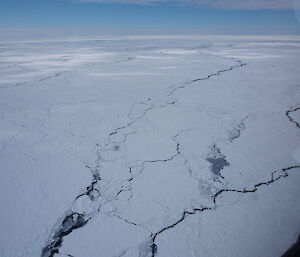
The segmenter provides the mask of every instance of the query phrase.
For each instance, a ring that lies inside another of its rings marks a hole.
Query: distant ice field
[[[300,232],[300,68],[300,36],[115,36],[110,37],[37,40],[33,39],[3,40],[0,44],[0,162],[1,166],[0,195],[0,257],[57,257],[61,256],[82,257],[217,257],[280,257],[296,240]]]

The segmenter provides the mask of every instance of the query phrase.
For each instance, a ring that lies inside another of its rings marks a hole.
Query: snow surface
[[[38,257],[63,256],[86,257],[100,256],[107,257],[183,257],[187,256],[258,257],[278,257],[295,241],[300,231],[299,213],[300,173],[300,72],[299,68],[300,37],[277,36],[272,37],[246,36],[184,36],[132,37],[121,36],[116,38],[22,42],[3,42],[0,46],[0,159],[1,164],[0,197],[0,257]]]

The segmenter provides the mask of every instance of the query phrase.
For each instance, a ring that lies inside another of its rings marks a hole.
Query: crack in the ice
[[[83,214],[81,214],[73,212],[73,213],[67,215],[63,220],[60,227],[55,233],[51,241],[48,245],[43,248],[42,252],[42,256],[45,257],[53,257],[55,253],[56,254],[59,253],[59,249],[62,245],[63,237],[67,236],[69,234],[74,230],[84,226],[85,225],[86,225],[89,220],[85,218]]]
[[[154,234],[152,238],[153,243],[152,248],[152,253],[153,257],[154,255],[157,251],[157,246],[155,247],[155,240],[157,236],[165,231],[175,227],[176,226],[180,223],[185,219],[187,215],[192,215],[196,213],[197,212],[203,212],[207,210],[211,210],[214,208],[210,207],[202,207],[198,208],[194,208],[190,211],[186,210],[184,211],[180,219],[177,220],[177,221],[170,225],[163,228]]]
[[[292,108],[285,113],[289,120],[293,123],[299,128],[300,128],[300,124],[296,121],[290,116],[290,113],[295,112],[299,110],[300,110],[300,107],[295,107],[297,108]]]
[[[186,216],[195,214],[198,212],[203,212],[209,210],[215,210],[217,207],[216,201],[218,197],[227,192],[240,193],[246,194],[249,193],[255,193],[259,188],[263,186],[267,186],[281,179],[281,178],[285,178],[289,176],[288,171],[295,169],[300,169],[300,165],[295,165],[280,169],[282,174],[275,176],[275,174],[279,171],[275,171],[271,173],[271,179],[253,185],[252,189],[245,189],[247,188],[241,189],[222,189],[218,191],[213,195],[211,197],[213,201],[214,207],[206,207],[194,208],[190,211],[185,210],[180,218],[175,222],[170,225],[163,228],[157,232],[151,237],[151,244],[149,245],[151,252],[151,257],[155,257],[158,250],[158,247],[155,241],[158,236],[165,231],[173,228],[183,221],[186,217]],[[300,126],[290,115],[290,113],[300,110],[298,106],[297,108],[292,108],[285,113],[290,122],[295,123],[298,128],[300,128]],[[221,154],[220,149],[216,149],[217,152]],[[240,123],[242,124],[247,117]],[[234,141],[229,138],[230,142]],[[238,137],[241,135],[239,131]]]
[[[242,193],[246,194],[247,193],[253,193],[257,191],[259,187],[266,185],[266,186],[273,183],[278,180],[285,177],[288,177],[288,171],[293,169],[297,169],[300,168],[300,165],[294,165],[296,166],[291,166],[280,170],[284,173],[282,174],[281,174],[276,177],[274,175],[277,171],[271,173],[271,179],[266,181],[261,182],[254,185],[252,189],[242,189],[244,190],[236,189],[222,189],[215,193],[212,197],[214,205],[213,207],[207,207],[193,208],[191,211],[185,210],[180,218],[175,222],[163,228],[154,234],[151,239],[152,240],[151,249],[152,257],[155,257],[156,253],[157,253],[158,247],[155,241],[158,236],[165,231],[173,228],[183,221],[187,216],[196,214],[198,212],[202,212],[210,210],[215,210],[217,207],[216,203],[216,199],[224,193],[229,192]]]
[[[292,169],[295,169],[300,168],[300,165],[294,165],[296,166],[292,166],[285,168],[281,169],[281,172],[283,172],[283,174],[281,174],[276,177],[274,175],[277,171],[271,173],[271,179],[267,181],[258,183],[254,185],[252,189],[241,189],[243,190],[237,189],[223,189],[215,193],[212,197],[214,204],[216,204],[216,200],[218,196],[225,192],[247,193],[253,193],[257,191],[259,187],[264,186],[262,185],[267,185],[271,184],[280,179],[286,177],[288,177],[288,171]]]
[[[93,179],[91,183],[91,184],[86,187],[86,191],[83,193],[79,195],[74,199],[76,199],[80,198],[82,196],[87,195],[90,199],[92,201],[96,198],[100,196],[100,191],[96,188],[96,184],[100,181],[102,180],[97,172],[93,172]],[[88,166],[85,167],[90,169],[92,169]]]
[[[146,226],[145,225],[136,223],[125,218],[120,215],[116,214],[113,214],[113,216],[131,225],[137,226],[142,228],[148,231],[150,235],[151,238],[153,236],[153,232]]]
[[[127,57],[127,58],[114,61],[114,63],[118,63],[131,61],[136,59],[136,57]]]
[[[240,68],[247,65],[247,64],[243,62],[240,60],[236,60],[232,58],[230,58],[238,63],[239,64],[230,67],[230,68],[217,71],[216,73],[211,73],[213,74],[208,75],[205,77],[197,78],[186,82],[178,86],[174,86],[174,85],[169,88],[173,88],[169,93],[167,96],[173,96],[175,92],[181,89],[185,88],[189,85],[199,81],[208,80],[212,77],[216,76],[220,76],[222,73],[231,71],[236,68]]]
[[[82,213],[72,212],[65,216],[60,226],[56,230],[46,246],[42,249],[42,253],[41,257],[52,257],[58,253],[63,241],[63,238],[68,235],[74,230],[82,227],[87,224],[94,214],[90,213],[88,214],[84,212]],[[180,132],[172,138],[176,145],[176,153],[169,157],[164,159],[148,160],[143,161],[141,165],[131,166],[129,168],[129,172],[132,176],[127,180],[131,186],[125,189],[121,187],[112,198],[106,201],[110,202],[117,198],[122,192],[131,191],[132,186],[131,182],[138,174],[142,173],[145,165],[149,163],[156,163],[160,162],[163,163],[171,161],[180,154],[180,144],[176,140],[180,133]],[[96,167],[92,168],[89,166],[85,166],[91,170],[93,177],[93,179],[90,185],[86,188],[85,192],[79,195],[75,199],[75,201],[84,196],[87,195],[92,202],[101,196],[99,189],[96,187],[101,180],[100,171],[100,162],[106,161],[101,157],[101,153],[108,150],[102,150],[100,149],[96,151],[97,157],[96,162]],[[177,99],[170,101],[166,101],[162,104],[151,104],[138,116],[132,119],[124,125],[117,128],[108,135],[108,142],[103,146],[109,149],[111,149],[110,145],[117,143],[114,141],[112,142],[111,138],[122,131],[131,126],[138,121],[144,118],[147,113],[155,109],[168,107],[170,105],[175,104],[178,100]],[[174,88],[174,86],[170,87],[171,91],[164,97],[170,97],[178,90],[184,88],[193,83],[203,80],[207,80],[214,76],[218,76],[225,72],[230,71],[238,67],[242,67],[246,64],[239,60],[234,60],[239,64],[230,67],[230,68],[221,70],[211,74],[203,78],[194,79]],[[202,210],[207,209],[207,206],[199,209],[195,209],[191,212],[185,210],[182,220],[183,220],[185,216]],[[123,143],[127,140],[127,136],[135,132],[129,133],[122,133],[124,137],[121,142]],[[139,169],[137,174],[133,174],[132,169],[138,167]],[[139,225],[123,218],[124,221],[133,225]],[[130,56],[125,60],[120,60],[121,61],[128,61],[133,60]],[[154,236],[155,239],[157,235],[166,230],[165,228]],[[101,203],[97,209],[98,213],[100,211]],[[150,97],[147,101],[151,101]],[[96,147],[100,147],[99,143]]]
[[[63,71],[57,72],[51,75],[44,77],[43,77],[39,79],[30,81],[20,82],[13,85],[10,87],[17,87],[31,83],[40,82],[54,78],[55,78],[64,74],[68,72],[68,70]]]

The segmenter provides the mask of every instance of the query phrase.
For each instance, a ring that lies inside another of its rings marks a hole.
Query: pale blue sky
[[[0,27],[53,27],[57,28],[68,27],[82,28],[87,27],[97,27],[106,29],[152,31],[176,31],[184,33],[194,32],[208,34],[300,34],[299,21],[295,17],[295,13],[293,9],[296,0],[182,0],[63,0],[0,0]]]

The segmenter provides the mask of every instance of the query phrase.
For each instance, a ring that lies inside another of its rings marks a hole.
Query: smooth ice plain
[[[57,257],[61,256],[84,257],[217,257],[279,257],[297,239],[300,229],[299,213],[300,177],[300,36],[123,36],[109,38],[66,40],[21,41],[3,42],[0,46],[0,153],[1,170],[0,191],[0,257]]]

